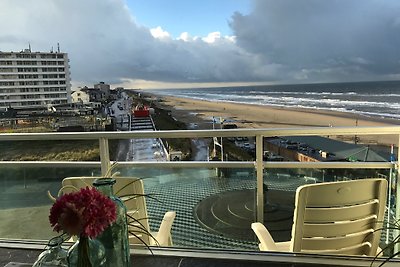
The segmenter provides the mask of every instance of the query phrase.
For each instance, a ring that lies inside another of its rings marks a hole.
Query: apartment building
[[[40,107],[46,107],[49,105],[66,104],[71,102],[71,95],[70,72],[68,54],[59,51],[55,52],[32,52],[29,48],[19,52],[4,52],[0,51],[0,110],[4,110],[10,107],[17,109]]]

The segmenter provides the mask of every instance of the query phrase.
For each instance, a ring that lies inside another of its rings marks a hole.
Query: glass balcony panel
[[[144,179],[145,192],[154,195],[159,201],[149,198],[147,203],[151,229],[157,230],[164,212],[168,210],[174,210],[178,213],[172,230],[174,246],[183,247],[218,248],[241,250],[258,250],[257,242],[250,230],[250,222],[246,229],[251,233],[246,236],[238,234],[232,228],[238,228],[239,223],[231,218],[220,221],[212,221],[215,211],[219,210],[219,201],[226,195],[239,191],[244,193],[229,203],[241,203],[253,213],[246,218],[255,221],[255,211],[256,177],[253,168],[243,169],[187,168],[123,167],[119,166],[116,170],[121,171],[121,176],[136,176]],[[55,195],[64,177],[77,176],[100,176],[100,170],[87,168],[75,172],[70,168],[9,168],[2,167],[0,172],[1,208],[2,215],[1,220],[7,228],[1,227],[0,238],[21,239],[41,239],[46,240],[55,235],[51,230],[48,221],[48,212],[52,203],[47,197],[47,189]],[[295,169],[276,169],[266,168],[264,172],[264,202],[265,220],[269,229],[274,227],[269,219],[275,220],[277,212],[281,212],[280,216],[286,220],[287,224],[278,223],[275,227],[286,226],[284,230],[276,227],[275,232],[281,232],[281,235],[273,234],[276,241],[284,241],[290,239],[290,226],[292,218],[285,215],[293,214],[293,199],[296,188],[304,184],[374,177],[383,177],[395,181],[394,173],[387,169],[317,169],[313,168]],[[120,140],[109,140],[110,159],[120,161],[136,161],[147,160],[134,157],[128,155],[134,139],[127,139],[121,144]],[[384,231],[382,235],[382,244],[390,242],[395,235],[390,231]],[[396,207],[389,197],[390,214],[385,217],[391,219]],[[0,155],[6,155],[12,148],[2,145]],[[118,157],[116,153],[125,147],[129,149],[121,154],[129,157]],[[391,198],[395,195],[395,182],[390,185]],[[227,205],[229,213],[235,213],[237,207]],[[264,160],[268,161],[273,155],[264,151]],[[38,150],[43,149],[46,141],[39,141]],[[98,139],[90,141],[98,150]],[[157,148],[157,143],[153,143],[146,147],[152,149]],[[210,207],[199,206],[208,200]],[[12,142],[22,150],[25,145]],[[209,226],[200,220],[215,222]],[[59,160],[53,156],[44,160]],[[20,234],[20,228],[27,231]],[[68,141],[77,145],[78,141]],[[384,147],[383,151],[388,151],[389,147]],[[37,152],[28,151],[31,155]],[[224,144],[228,142],[224,136]],[[235,160],[228,156],[227,160]],[[242,161],[252,161],[252,159]]]
[[[165,211],[173,211],[177,213],[172,229],[173,246],[178,247],[190,247],[256,250],[258,246],[250,226],[255,220],[255,189],[256,183],[254,169],[181,168],[123,168],[119,167],[120,175],[142,178],[144,183],[145,194],[150,194],[146,201],[151,231],[157,231]]]
[[[384,178],[388,180],[389,184],[387,205],[390,209],[387,208],[383,225],[380,246],[382,248],[386,247],[388,243],[392,242],[396,237],[397,233],[392,226],[396,222],[395,215],[395,207],[396,171],[388,169],[317,169],[313,168],[293,169],[274,169],[270,168],[264,170],[264,178],[265,208],[264,223],[270,231],[268,224],[268,220],[277,220],[277,213],[270,212],[272,209],[286,211],[290,214],[293,214],[296,189],[300,186],[308,184],[312,184],[326,182],[342,181],[369,178]],[[290,232],[286,232],[286,236],[279,236],[281,232],[275,233],[273,228],[271,234],[275,241],[286,241],[290,240]],[[282,221],[279,226],[283,226]],[[385,255],[390,252],[386,251]]]
[[[57,196],[57,193],[61,187],[61,182],[65,177],[76,176],[89,176],[99,174],[99,169],[77,168],[46,168],[42,167],[32,168],[20,167],[10,168],[0,167],[0,238],[13,239],[24,239],[47,240],[58,234],[52,230],[48,219],[50,208],[53,203],[46,192],[50,191],[53,196]]]

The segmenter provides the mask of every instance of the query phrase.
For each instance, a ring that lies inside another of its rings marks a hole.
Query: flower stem
[[[89,242],[88,237],[81,235],[80,236],[80,237],[78,245],[78,258],[77,267],[92,267],[89,256]]]

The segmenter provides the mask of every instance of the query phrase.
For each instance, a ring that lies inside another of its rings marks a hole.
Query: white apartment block
[[[69,61],[67,53],[55,52],[32,52],[29,48],[23,51],[19,52],[0,52],[0,110],[4,110],[9,107],[17,109],[36,107],[46,107],[51,104],[53,105],[71,103],[71,91]]]

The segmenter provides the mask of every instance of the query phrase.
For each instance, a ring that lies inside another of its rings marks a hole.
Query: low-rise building
[[[94,85],[94,89],[98,89],[104,94],[105,98],[108,98],[110,94],[110,85],[103,82],[99,82],[99,83]]]
[[[357,144],[349,143],[333,139],[317,136],[287,136],[289,137],[273,138],[268,138],[265,144],[267,150],[288,160],[307,162],[347,161],[357,161],[366,162],[370,161],[379,162],[388,162],[391,156],[387,153],[383,153],[375,151],[369,146]]]
[[[90,101],[90,94],[85,90],[80,89],[71,93],[72,102],[75,103],[89,103]]]
[[[106,94],[104,92],[97,88],[89,88],[85,86],[85,87],[78,89],[80,90],[75,91],[71,94],[72,96],[73,102],[77,103],[78,102],[84,103],[93,102],[102,102],[106,100],[107,100]]]

